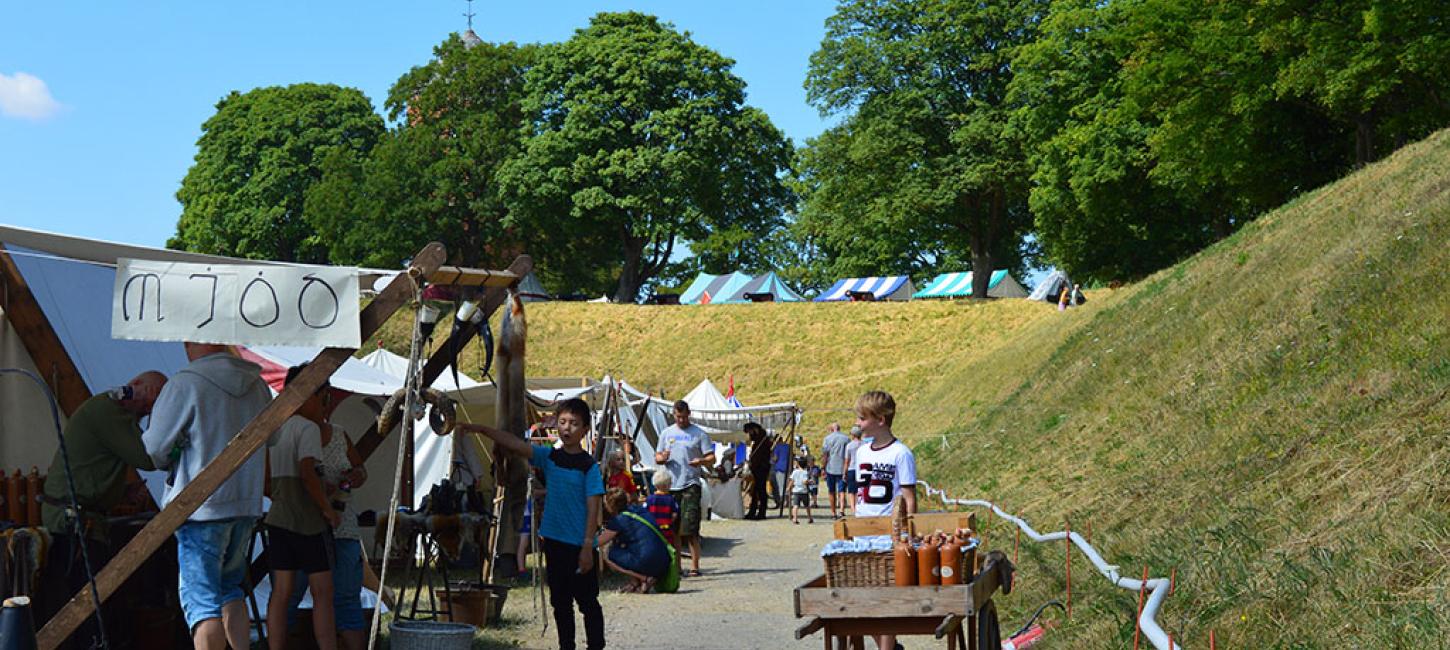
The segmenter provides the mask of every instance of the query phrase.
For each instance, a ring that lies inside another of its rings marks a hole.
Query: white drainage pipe
[[[1167,596],[1170,585],[1169,579],[1155,578],[1146,581],[1146,588],[1149,592],[1138,619],[1138,624],[1144,636],[1158,650],[1180,650],[1182,646],[1171,642],[1156,620],[1158,610]],[[951,505],[987,508],[1017,526],[1034,542],[1050,542],[1063,540],[1069,537],[1069,533],[1064,531],[1042,534],[1037,532],[1025,521],[1004,511],[990,501],[952,499],[942,490],[931,487],[929,483],[919,480],[918,485],[924,487],[928,496],[938,497],[945,503]],[[1142,580],[1120,576],[1118,565],[1108,565],[1098,552],[1077,532],[1070,533],[1072,543],[1091,561],[1099,572],[1116,586],[1135,592],[1145,588]]]

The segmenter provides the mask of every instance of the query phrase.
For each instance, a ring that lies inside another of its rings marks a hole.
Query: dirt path
[[[799,623],[793,616],[792,589],[822,572],[821,546],[832,538],[832,524],[828,516],[817,517],[814,524],[792,525],[787,518],[762,521],[713,521],[704,523],[702,577],[684,579],[677,594],[618,594],[619,581],[607,579],[601,599],[606,621],[606,640],[610,648],[661,649],[820,648],[822,641],[818,635],[797,641],[793,634]],[[516,590],[510,594],[506,614],[511,624],[488,636],[526,648],[556,648],[558,642],[552,625],[541,639],[540,626],[529,600],[532,590]],[[582,620],[578,621],[578,645],[583,648]],[[680,638],[678,630],[688,630],[689,638]]]

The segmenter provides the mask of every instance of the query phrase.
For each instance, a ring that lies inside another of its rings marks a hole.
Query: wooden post
[[[301,406],[330,375],[356,351],[352,348],[326,348],[260,413],[153,519],[95,576],[101,602],[109,598],[152,553],[268,440],[274,431]],[[444,246],[435,242],[428,245],[415,256],[408,274],[400,274],[360,314],[360,338],[366,340],[401,306],[414,298],[414,282],[410,276],[416,272],[421,278],[434,271],[445,260]],[[36,641],[43,650],[53,650],[61,645],[99,604],[90,600],[88,589],[82,589],[40,630]]]
[[[1066,569],[1065,573],[1066,577],[1066,610],[1068,618],[1071,618],[1072,605],[1071,592],[1071,552],[1072,548],[1071,531],[1070,521],[1065,524],[1067,535],[1065,539],[1066,561],[1065,565]]]
[[[82,377],[8,251],[0,243],[0,279],[4,285],[4,304],[0,306],[35,364],[38,372],[49,384],[64,415],[69,418],[91,394]]]
[[[1138,597],[1138,602],[1134,621],[1135,625],[1134,642],[1133,646],[1134,650],[1138,650],[1141,631],[1140,619],[1141,619],[1148,575],[1148,569],[1145,563],[1143,567],[1142,577]]]

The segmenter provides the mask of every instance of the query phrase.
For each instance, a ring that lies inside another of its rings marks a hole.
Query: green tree
[[[776,226],[791,197],[781,177],[791,161],[791,146],[763,112],[744,104],[745,82],[732,73],[733,62],[651,16],[633,13],[601,13],[566,42],[547,47],[527,76],[527,139],[523,152],[504,166],[498,178],[508,207],[520,219],[551,233],[559,244],[544,254],[549,265],[583,269],[619,268],[612,299],[618,302],[634,302],[641,287],[666,268],[678,239],[713,244],[712,237],[730,238],[739,232],[766,233]]]
[[[1272,87],[1279,97],[1309,102],[1333,121],[1353,127],[1355,164],[1362,165],[1378,158],[1390,145],[1395,148],[1423,137],[1450,122],[1450,22],[1443,0],[1348,0],[1321,3],[1311,0],[1267,0],[1253,4],[1246,18],[1256,29],[1256,43],[1278,63]]]
[[[466,42],[454,35],[434,49],[434,59],[405,73],[391,88],[386,104],[390,119],[397,123],[368,156],[340,150],[325,160],[326,176],[307,196],[308,213],[329,244],[333,262],[394,267],[430,240],[444,242],[453,264],[499,268],[535,241],[531,225],[517,222],[499,196],[496,174],[500,166],[521,149],[523,79],[538,47]]]
[[[232,92],[218,103],[216,113],[203,124],[194,165],[188,170],[176,195],[183,208],[176,234],[167,242],[170,248],[249,258],[304,262],[327,262],[327,245],[307,219],[304,208],[307,191],[322,178],[323,161],[332,156],[362,156],[372,149],[385,127],[366,96],[357,89],[317,84],[296,84],[291,86],[259,88],[244,93]]]
[[[973,295],[984,298],[991,273],[1004,254],[1019,251],[1030,220],[1027,205],[1029,171],[1022,137],[1009,127],[1008,88],[1013,75],[1010,63],[1014,51],[1034,38],[1036,22],[1046,10],[1043,0],[846,0],[827,22],[827,36],[812,58],[806,84],[809,100],[825,115],[843,115],[846,122],[814,141],[805,156],[810,169],[804,175],[808,193],[803,215],[815,224],[836,224],[817,231],[826,250],[848,250],[859,260],[898,260],[890,269],[919,263],[914,256],[943,261],[935,251],[924,255],[913,247],[937,242],[944,257],[965,250],[975,271]],[[846,225],[854,223],[865,238],[852,237]]]
[[[1034,181],[1029,201],[1034,220],[1034,232],[1050,262],[1069,271],[1075,279],[1092,282],[1139,277],[1171,263],[1211,242],[1214,211],[1149,178],[1157,163],[1148,141],[1158,124],[1156,116],[1124,92],[1123,65],[1135,46],[1130,30],[1124,28],[1129,2],[1103,3],[1092,0],[1056,0],[1039,28],[1037,39],[1015,52],[1010,97],[1016,108],[1011,122],[1028,142]]]

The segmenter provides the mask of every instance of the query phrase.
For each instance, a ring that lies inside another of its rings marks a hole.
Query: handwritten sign
[[[112,309],[112,337],[119,339],[155,341],[186,341],[223,344],[286,345],[357,348],[360,344],[358,279],[356,269],[331,267],[294,267],[270,265],[214,265],[122,259],[118,262]]]

